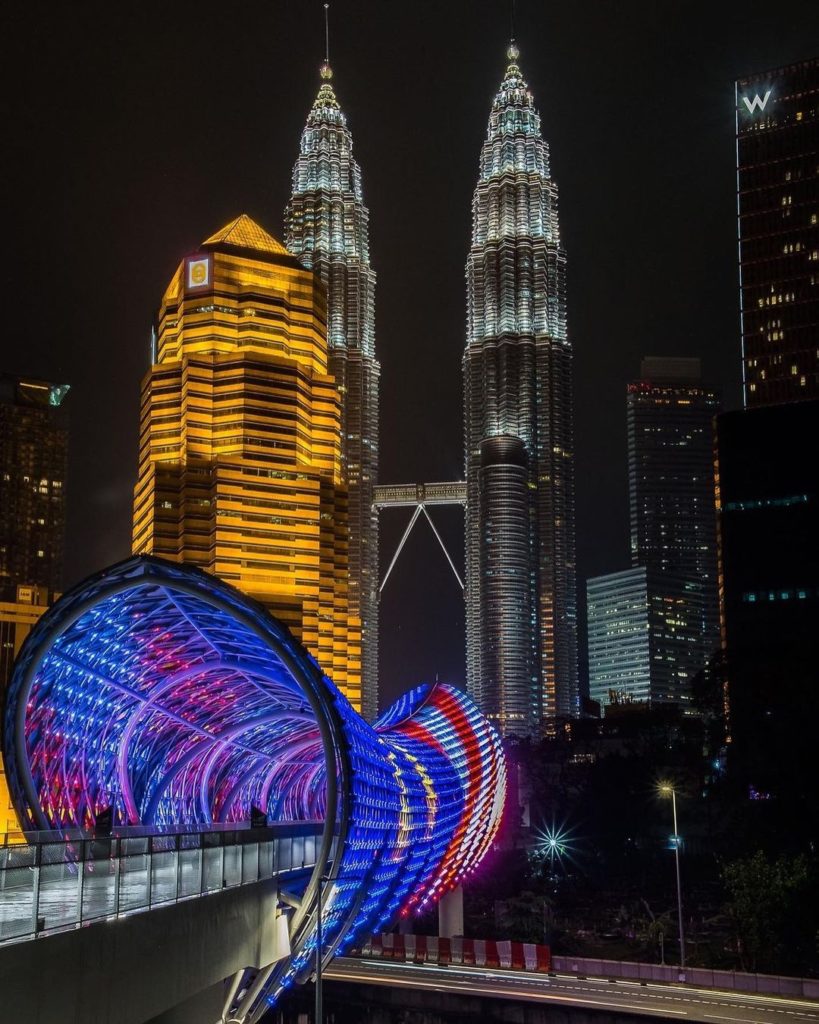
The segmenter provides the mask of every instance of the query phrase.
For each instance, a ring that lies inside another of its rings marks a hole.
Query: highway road
[[[702,1024],[789,1024],[819,1022],[819,1002],[697,988],[692,986],[577,977],[573,975],[549,975],[475,967],[451,966],[443,968],[425,964],[407,964],[369,959],[337,958],[323,971],[326,981],[342,981],[483,997],[528,1001],[594,1010],[616,1010],[662,1021],[690,1021]]]

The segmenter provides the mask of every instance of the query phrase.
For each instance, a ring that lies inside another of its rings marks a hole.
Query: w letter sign
[[[742,98],[747,108],[749,113],[753,114],[757,108],[758,108],[761,113],[765,108],[772,91],[770,88],[762,99],[757,93],[751,101],[746,95]]]

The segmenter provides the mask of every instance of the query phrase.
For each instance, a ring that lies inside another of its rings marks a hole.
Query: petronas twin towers
[[[539,118],[517,62],[517,47],[510,45],[506,72],[493,104],[473,202],[472,242],[467,261],[467,340],[463,359],[465,400],[467,685],[482,709],[506,734],[535,735],[559,718],[578,714],[576,651],[574,536],[574,467],[571,352],[566,329],[565,253],[560,244],[556,185],[550,177],[548,148],[542,137]],[[378,474],[378,388],[380,368],[375,356],[374,305],[375,275],[369,260],[368,211],[363,202],[360,168],[352,156],[352,137],[332,87],[329,63],[321,68],[322,83],[303,132],[284,224],[287,248],[319,275],[327,290],[330,370],[339,385],[343,409],[342,458],[349,494],[349,610],[360,617],[362,632],[362,700],[364,715],[373,717],[378,705],[378,519],[372,503]]]
[[[301,137],[300,153],[293,172],[293,192],[285,212],[285,241],[287,248],[320,277],[327,291],[328,313],[329,372],[334,376],[342,397],[342,468],[349,495],[349,612],[361,621],[362,712],[369,721],[376,715],[378,700],[378,518],[373,506],[373,492],[378,472],[378,387],[380,368],[375,356],[374,303],[375,277],[369,258],[368,211],[363,201],[361,171],[352,154],[352,138],[331,84],[332,72],[328,62],[321,67],[322,83]]]

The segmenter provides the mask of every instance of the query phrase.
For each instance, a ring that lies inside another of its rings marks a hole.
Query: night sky
[[[323,50],[322,4],[317,0],[15,6],[5,13],[3,194],[6,199],[3,368],[72,384],[67,585],[130,552],[131,494],[136,471],[139,382],[148,365],[150,324],[161,294],[180,259],[225,222],[246,211],[279,238],[300,133],[316,91]],[[702,356],[707,380],[722,387],[728,407],[739,403],[733,78],[819,54],[819,7],[814,0],[675,2],[668,0],[579,0],[565,4],[518,0],[517,31],[521,67],[539,108],[560,192],[561,228],[568,259],[569,330],[575,353],[579,605],[584,603],[586,577],[628,565],[625,387],[645,354]],[[371,254],[377,274],[376,345],[382,368],[381,483],[459,479],[463,471],[461,360],[465,331],[465,259],[469,243],[471,198],[491,101],[502,76],[509,31],[508,2],[337,0],[331,6],[331,57],[337,94],[351,126],[370,213]],[[457,585],[426,523],[420,522],[382,598],[382,692],[387,696],[434,674],[460,683],[464,675],[463,605]],[[461,512],[445,509],[435,516],[459,565],[463,562]],[[382,513],[382,567],[388,563],[408,515]]]

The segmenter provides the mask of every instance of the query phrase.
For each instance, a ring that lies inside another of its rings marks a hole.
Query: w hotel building
[[[744,398],[747,407],[819,398],[819,58],[742,78],[736,82],[737,176]]]
[[[152,365],[142,386],[139,473],[135,490],[133,550],[193,564],[215,574],[262,603],[291,629],[358,709],[361,701],[360,624],[348,611],[347,497],[342,483],[340,396],[328,366],[325,292],[318,278],[245,214],[209,238],[180,264],[162,299],[153,342]]]

